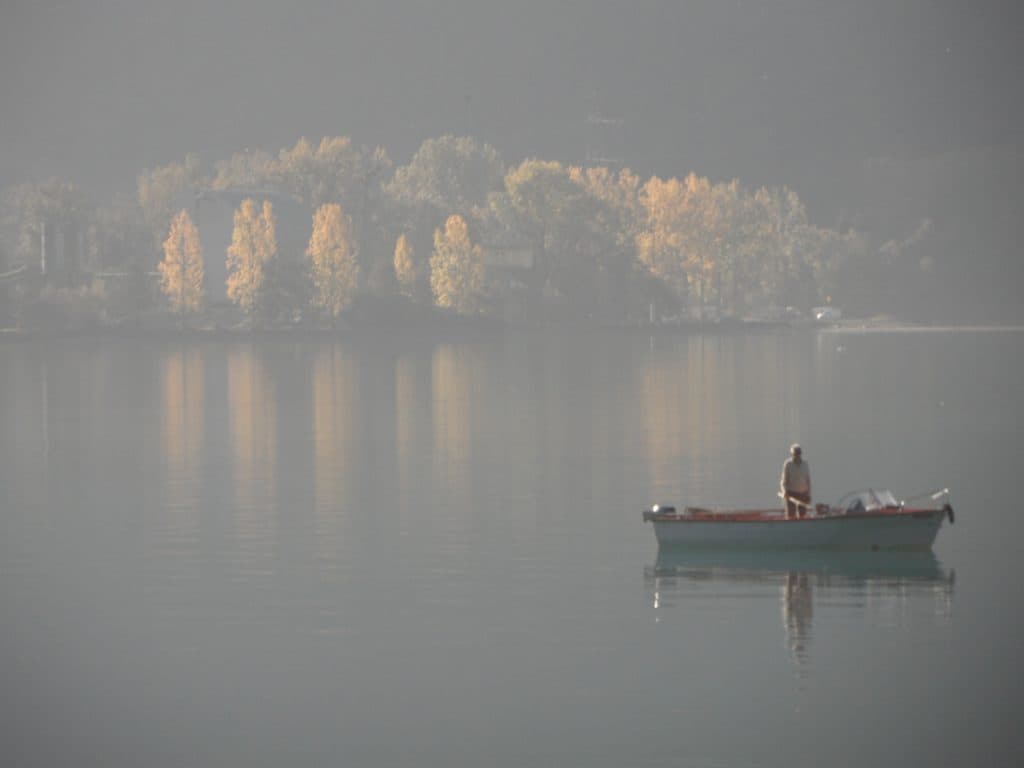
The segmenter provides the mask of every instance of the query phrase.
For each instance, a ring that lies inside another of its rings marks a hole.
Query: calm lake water
[[[32,766],[632,766],[1021,765],[1022,517],[1017,491],[1024,467],[1024,332],[945,332],[633,337],[556,333],[501,335],[457,343],[394,339],[143,342],[73,340],[0,344],[0,741],[5,765]],[[903,497],[949,485],[958,517],[939,534],[933,555],[661,555],[639,512],[653,501],[720,506],[772,506],[789,443],[804,445],[819,502],[868,486],[887,487]]]

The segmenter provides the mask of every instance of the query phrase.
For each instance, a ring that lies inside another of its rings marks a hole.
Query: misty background
[[[922,251],[943,278],[933,300],[945,304],[952,319],[1018,319],[1021,117],[1019,40],[1024,14],[1011,3],[766,0],[755,2],[387,2],[301,3],[233,2],[3,2],[0,18],[0,187],[59,176],[97,197],[131,192],[141,171],[195,153],[208,165],[249,148],[275,152],[302,137],[349,136],[356,145],[383,146],[400,167],[424,140],[445,134],[470,135],[496,147],[509,167],[530,156],[577,164],[585,161],[589,114],[622,120],[613,152],[638,175],[683,176],[691,171],[717,182],[737,178],[745,186],[785,185],[797,191],[815,225],[868,232],[876,246],[907,241],[928,220],[929,238]]]
[[[170,766],[620,766],[1022,765],[1017,675],[1024,608],[1015,591],[1024,561],[1024,518],[1019,511],[1024,362],[1021,244],[1021,9],[1008,3],[771,0],[695,2],[206,2],[0,0],[0,751],[7,765]],[[854,488],[887,488],[911,504],[947,487],[956,512],[930,552],[664,557],[640,511],[655,503],[734,509],[776,506],[780,466],[797,440],[813,468],[815,502],[832,503]],[[446,306],[433,278],[482,261],[487,249],[505,304],[467,289]],[[326,300],[311,290],[319,240],[334,227],[350,280]],[[239,232],[253,232],[250,264],[267,264],[264,285],[227,258]],[[834,299],[841,323],[810,319],[817,302]],[[732,322],[703,322],[708,305]]]

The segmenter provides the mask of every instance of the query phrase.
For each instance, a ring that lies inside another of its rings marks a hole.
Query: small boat
[[[944,520],[955,521],[948,488],[913,498],[944,502],[935,506],[911,506],[905,501],[899,501],[889,491],[868,489],[847,494],[834,505],[805,505],[803,516],[787,518],[782,509],[718,510],[687,506],[680,514],[674,507],[657,505],[642,512],[642,520],[652,523],[659,546],[780,549],[907,550],[929,551]]]

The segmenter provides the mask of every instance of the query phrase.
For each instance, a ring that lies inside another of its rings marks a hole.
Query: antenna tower
[[[598,95],[595,91],[591,96],[586,119],[585,163],[587,167],[603,166],[612,169],[621,168],[624,164],[622,149],[623,118],[609,117],[600,108]]]

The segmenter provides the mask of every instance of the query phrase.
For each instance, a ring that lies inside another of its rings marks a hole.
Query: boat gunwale
[[[945,508],[889,508],[877,510],[868,510],[861,512],[849,512],[801,517],[787,517],[779,510],[774,509],[752,510],[740,510],[716,512],[703,512],[694,514],[662,513],[644,512],[644,520],[654,523],[771,524],[780,523],[804,523],[852,520],[893,519],[905,518],[914,519],[928,519],[945,514]]]

